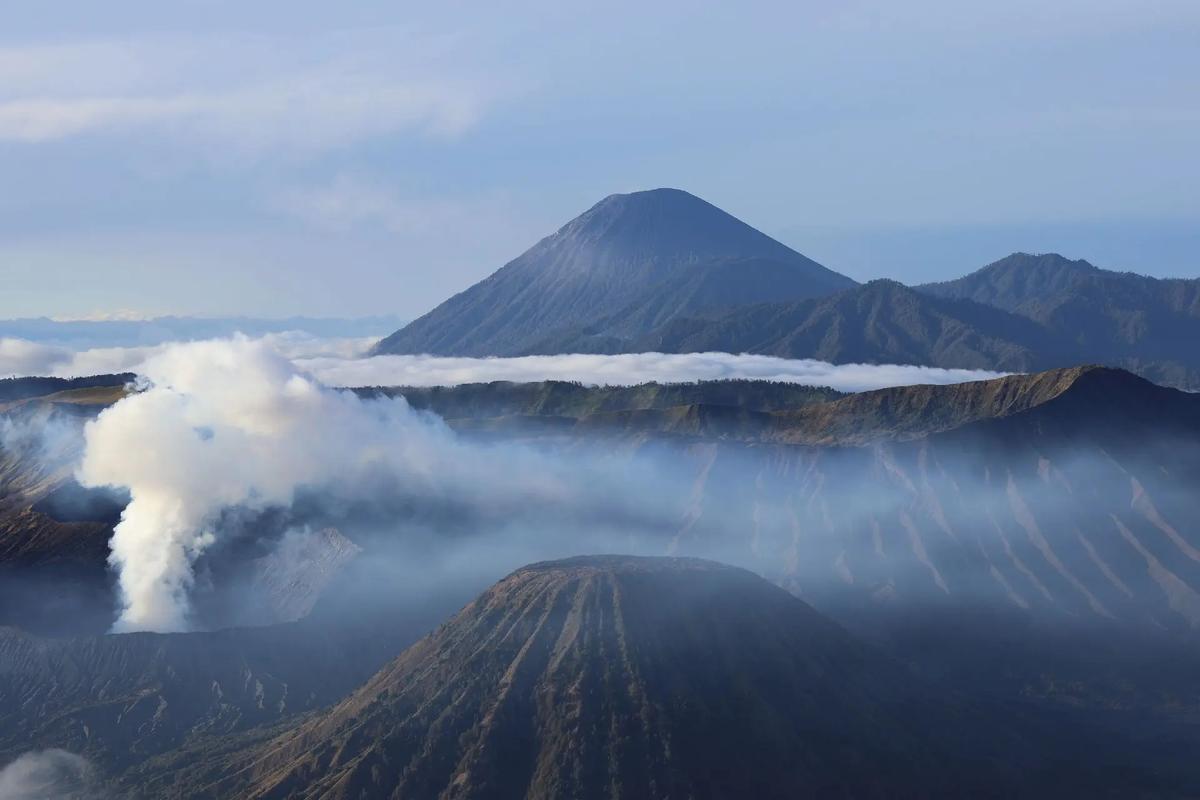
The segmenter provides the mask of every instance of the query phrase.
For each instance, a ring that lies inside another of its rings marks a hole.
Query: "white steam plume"
[[[216,524],[222,511],[234,508],[257,510],[290,505],[299,491],[343,492],[348,496],[382,476],[409,493],[425,498],[466,498],[501,515],[515,505],[573,504],[579,501],[552,471],[521,463],[522,454],[505,451],[505,468],[497,470],[481,447],[460,442],[438,418],[411,410],[403,400],[363,400],[350,392],[327,389],[262,342],[239,339],[186,344],[165,349],[142,366],[147,388],[114,404],[85,427],[85,452],[77,474],[83,485],[126,487],[132,496],[112,537],[110,563],[117,569],[123,609],[115,630],[181,631],[189,627],[189,598],[195,561],[222,535]]]

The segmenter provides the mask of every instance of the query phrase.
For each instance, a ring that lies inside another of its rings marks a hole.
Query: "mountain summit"
[[[825,295],[855,285],[854,281],[824,267],[703,200],[679,189],[661,189],[609,196],[491,275],[380,342],[375,353],[427,353],[468,356],[515,355],[544,350],[561,333],[590,325],[595,335],[636,336],[680,311],[695,314],[769,300],[794,300]]]

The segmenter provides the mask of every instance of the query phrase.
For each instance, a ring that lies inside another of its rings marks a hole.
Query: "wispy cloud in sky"
[[[146,38],[75,45],[28,46],[0,49],[0,141],[36,143],[94,134],[147,132],[233,148],[239,153],[302,152],[347,146],[377,136],[405,133],[432,136],[457,136],[478,122],[498,89],[498,78],[481,76],[444,59],[443,49],[397,33],[393,37],[365,36],[359,41],[345,35],[334,41],[317,37],[296,41],[278,37]]]

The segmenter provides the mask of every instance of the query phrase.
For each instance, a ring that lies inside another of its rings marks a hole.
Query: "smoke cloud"
[[[619,515],[625,502],[634,516],[650,508],[636,482],[598,466],[574,463],[569,470],[542,454],[510,445],[500,447],[461,441],[434,415],[413,411],[402,398],[361,399],[351,392],[328,389],[263,342],[241,339],[187,344],[165,349],[141,366],[145,389],[115,403],[84,428],[85,451],[76,476],[83,486],[127,488],[130,498],[111,540],[110,562],[117,572],[123,610],[115,630],[183,631],[192,626],[190,598],[197,561],[229,532],[240,530],[246,514],[290,507],[301,497],[336,498],[341,505],[387,501],[397,508],[447,509],[460,516],[474,514],[492,528],[536,510],[561,509],[593,517]]]

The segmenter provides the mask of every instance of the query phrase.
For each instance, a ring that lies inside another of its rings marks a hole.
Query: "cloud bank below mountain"
[[[899,385],[955,383],[999,377],[1002,373],[982,370],[948,369],[910,365],[836,364],[810,359],[786,359],[769,356],[715,352],[676,354],[646,353],[612,355],[572,354],[502,358],[482,358],[422,356],[380,356],[355,360],[322,358],[301,359],[296,363],[328,385],[351,386],[388,385],[430,386],[497,381],[527,382],[549,380],[577,381],[590,385],[631,385],[653,381],[666,383],[729,379],[749,379],[829,386],[842,391],[853,392]]]
[[[577,381],[589,385],[630,385],[654,381],[665,383],[728,379],[752,379],[827,386],[850,392],[913,384],[946,384],[994,378],[1003,373],[984,370],[952,369],[896,364],[833,364],[816,360],[715,352],[678,354],[646,353],[612,355],[568,354],[506,358],[439,357],[426,355],[361,357],[372,342],[366,339],[326,339],[303,334],[273,334],[257,339],[327,386],[432,386],[497,381],[523,382],[549,380]],[[111,347],[74,350],[11,338],[0,340],[0,376],[34,375],[68,377],[107,373],[138,372],[146,362],[165,350],[169,345],[124,348]]]

